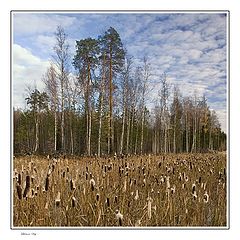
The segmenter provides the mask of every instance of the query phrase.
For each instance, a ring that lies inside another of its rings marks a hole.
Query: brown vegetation
[[[136,156],[121,158],[84,158],[50,159],[33,156],[14,158],[13,191],[13,227],[40,226],[52,227],[57,226],[74,226],[78,227],[95,226],[101,227],[106,226],[154,226],[158,227],[167,226],[226,226],[226,155],[221,153],[215,154],[172,154],[157,156]]]

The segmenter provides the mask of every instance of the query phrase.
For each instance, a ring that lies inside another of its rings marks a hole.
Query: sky
[[[47,68],[52,57],[55,40],[54,33],[58,25],[62,26],[67,34],[70,47],[70,52],[73,57],[75,50],[75,41],[89,37],[96,38],[103,33],[111,26],[115,28],[120,35],[121,39],[129,54],[133,56],[135,63],[141,63],[144,56],[147,56],[151,65],[151,80],[153,87],[152,98],[156,97],[160,86],[159,85],[160,76],[165,72],[169,83],[178,86],[183,96],[188,96],[192,95],[196,92],[199,96],[205,95],[208,101],[210,108],[216,111],[221,124],[222,130],[226,132],[227,110],[227,17],[225,13],[211,13],[207,12],[199,13],[194,12],[180,13],[175,12],[171,13],[162,12],[126,13],[79,13],[75,12],[71,13],[66,12],[60,13],[55,12],[49,13],[14,12],[12,20],[12,74],[13,78],[12,85],[13,106],[19,108],[25,108],[26,104],[25,100],[26,94],[26,90],[28,86],[35,86],[41,90],[45,87],[41,79]]]

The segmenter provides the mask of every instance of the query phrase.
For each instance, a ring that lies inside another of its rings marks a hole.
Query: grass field
[[[146,156],[133,156],[126,158],[83,158],[51,159],[34,156],[18,157],[13,159],[13,227],[19,227],[42,226],[46,227],[65,226],[77,227],[96,226],[100,227],[109,226],[127,226],[131,227],[152,226],[160,227],[165,226],[226,226],[227,217],[226,210],[226,178],[226,153],[216,153],[214,154],[173,154],[157,156],[150,155]]]

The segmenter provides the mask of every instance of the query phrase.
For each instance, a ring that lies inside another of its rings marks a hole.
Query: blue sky
[[[27,86],[37,85],[38,88],[43,89],[44,85],[41,81],[42,76],[45,72],[51,58],[53,45],[55,44],[54,33],[58,25],[62,25],[67,33],[70,46],[70,50],[73,56],[75,47],[75,41],[84,38],[91,37],[96,38],[103,33],[111,26],[115,28],[119,33],[123,43],[127,49],[129,54],[135,57],[135,63],[139,63],[146,54],[151,64],[152,75],[151,79],[154,83],[154,90],[152,96],[157,96],[158,85],[157,83],[162,73],[166,72],[170,84],[177,84],[182,92],[183,96],[193,95],[195,90],[199,96],[205,94],[211,109],[216,111],[223,130],[226,131],[226,120],[227,112],[226,108],[227,76],[226,70],[227,62],[226,54],[227,48],[226,42],[227,32],[227,18],[225,13],[195,13],[191,12],[185,13],[86,13],[25,13],[15,12],[13,18],[13,106],[25,108],[24,100]]]

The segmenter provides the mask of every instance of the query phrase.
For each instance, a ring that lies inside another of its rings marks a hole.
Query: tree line
[[[14,154],[32,152],[39,154],[46,154],[59,152],[76,155],[98,156],[115,154],[141,154],[152,153],[156,154],[167,153],[219,151],[226,150],[226,135],[222,130],[215,111],[210,110],[205,96],[193,96],[183,97],[178,87],[170,85],[165,73],[158,78],[160,87],[153,104],[149,102],[152,91],[152,84],[151,80],[152,72],[147,56],[142,59],[141,65],[135,65],[133,57],[128,54],[122,43],[119,33],[112,26],[103,34],[96,39],[92,38],[81,39],[76,41],[75,56],[70,56],[67,35],[62,27],[58,26],[55,33],[55,45],[53,49],[51,64],[42,78],[45,85],[45,91],[40,91],[36,88],[29,90],[25,99],[28,107],[24,109],[13,109]]]

